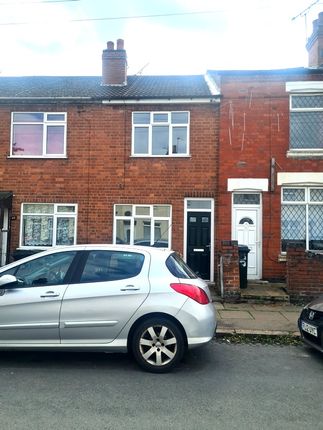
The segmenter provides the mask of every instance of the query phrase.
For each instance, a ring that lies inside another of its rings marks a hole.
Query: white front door
[[[233,210],[233,239],[238,241],[238,245],[246,245],[251,250],[248,254],[248,279],[261,279],[261,250],[260,225],[259,218],[260,208],[239,208],[235,207]]]

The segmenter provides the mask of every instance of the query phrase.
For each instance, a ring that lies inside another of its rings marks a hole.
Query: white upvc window
[[[323,153],[323,131],[322,127],[323,119],[323,93],[319,94],[294,94],[290,95],[290,151],[301,154],[309,151]]]
[[[31,158],[58,158],[66,156],[66,118],[67,114],[63,112],[12,112],[10,157]]]
[[[163,112],[133,112],[132,117],[132,156],[152,156],[156,157],[169,156],[173,157],[178,156],[189,156],[189,124],[190,116],[188,111],[179,111]]]
[[[281,241],[282,251],[285,252],[288,243],[301,242],[307,250],[323,250],[323,188],[315,187],[283,187],[281,196],[282,200],[281,205]]]
[[[34,248],[45,249],[52,246],[68,245],[72,245],[76,243],[77,211],[77,204],[67,204],[63,203],[59,204],[45,203],[23,203],[21,209],[21,220],[20,243],[20,248]]]
[[[117,204],[114,207],[114,243],[119,244],[125,244],[161,247],[170,248],[171,240],[171,206],[167,205],[143,205]]]

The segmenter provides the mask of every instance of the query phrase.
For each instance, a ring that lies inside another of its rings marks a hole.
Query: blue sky
[[[311,0],[87,0],[0,0],[0,72],[2,76],[37,75],[101,75],[101,54],[108,40],[124,39],[128,57],[129,74],[202,74],[208,69],[268,69],[307,66],[305,43],[312,30],[312,22],[323,9],[323,2]],[[302,12],[314,3],[304,18]],[[146,15],[169,15],[151,17]]]

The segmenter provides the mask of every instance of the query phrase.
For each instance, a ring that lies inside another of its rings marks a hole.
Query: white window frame
[[[132,148],[131,152],[133,157],[188,157],[190,153],[189,143],[190,137],[190,111],[136,111],[132,112]],[[164,126],[168,126],[169,133],[168,140],[168,154],[164,155],[158,155],[152,154],[152,134],[153,126]],[[173,153],[172,137],[172,133],[173,129],[178,127],[186,127],[187,131],[186,153]],[[135,153],[135,128],[148,128],[148,153]],[[188,115],[188,119],[187,123],[171,123],[171,113],[185,113]],[[140,114],[150,114],[150,120],[149,124],[134,124],[134,115],[139,113]],[[168,118],[167,122],[161,121],[154,121],[154,116],[159,114],[167,114]]]
[[[130,222],[129,226],[130,236],[130,244],[133,245],[134,244],[135,222],[138,219],[150,220],[151,237],[150,237],[151,245],[155,243],[155,225],[160,221],[168,221],[168,228],[167,232],[163,232],[164,234],[161,240],[164,238],[167,233],[168,245],[167,249],[171,249],[171,236],[172,214],[172,206],[167,204],[136,204],[120,203],[114,205],[114,218],[113,239],[113,243],[116,244],[117,242],[117,221],[122,220]],[[116,206],[132,206],[131,215],[129,216],[116,215]],[[160,206],[169,208],[169,217],[155,216],[153,212],[155,206],[159,207]],[[141,215],[136,215],[136,208],[149,208],[149,214]]]
[[[300,97],[310,97],[319,96],[323,97],[323,93],[312,92],[314,93],[300,93],[290,94],[289,99],[289,109],[290,113],[294,112],[318,112],[323,111],[323,106],[321,107],[310,108],[306,107],[293,107],[293,98]],[[312,156],[310,155],[317,156],[322,156],[323,152],[323,148],[317,148],[313,147],[309,148],[296,148],[292,147],[292,142],[290,139],[289,145],[289,149],[286,155],[295,156],[299,155],[302,156]]]
[[[25,202],[21,204],[20,234],[19,247],[21,249],[36,249],[45,250],[55,246],[68,246],[66,245],[56,245],[57,233],[57,220],[60,218],[74,218],[74,241],[72,245],[75,245],[77,242],[77,225],[78,205],[69,203],[52,203],[44,202],[40,203],[30,202]],[[53,242],[52,246],[41,246],[23,245],[23,227],[24,215],[35,215],[37,216],[42,215],[49,216],[53,216]],[[50,205],[54,206],[54,211],[50,213],[42,213],[34,212],[36,213],[28,212],[24,213],[24,206],[29,204],[36,205]],[[59,211],[59,207],[72,207],[75,209],[74,212],[63,212]]]
[[[50,112],[38,111],[40,112],[28,111],[16,111],[11,113],[11,127],[10,150],[10,158],[66,158],[66,147],[67,125],[67,112],[55,112],[57,111]],[[42,155],[33,155],[15,154],[13,151],[13,147],[14,125],[34,125],[36,124],[43,126]],[[64,126],[64,142],[63,153],[53,154],[46,154],[47,130],[49,126]],[[14,121],[14,114],[43,114],[44,116],[43,121]],[[48,115],[63,115],[65,120],[48,120]]]
[[[306,250],[310,250],[309,245],[309,206],[322,206],[323,202],[311,201],[310,198],[310,190],[316,189],[323,190],[323,187],[315,186],[310,187],[298,186],[283,186],[281,189],[281,205],[288,205],[292,206],[293,205],[298,206],[300,205],[305,206],[305,236]],[[300,189],[304,190],[304,201],[285,201],[283,198],[283,191],[287,189]],[[282,255],[286,254],[286,251],[281,251]],[[283,239],[281,238],[281,244]],[[317,250],[313,250],[314,252]]]

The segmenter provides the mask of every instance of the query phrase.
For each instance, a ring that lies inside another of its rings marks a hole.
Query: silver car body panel
[[[116,245],[78,245],[51,249],[23,260],[28,261],[53,252],[71,251],[112,250],[137,252],[146,256],[140,275],[123,280],[48,286],[37,286],[30,288],[10,288],[3,290],[0,296],[0,349],[32,349],[97,350],[109,352],[123,352],[127,350],[129,332],[135,323],[140,319],[157,313],[174,318],[181,324],[185,331],[189,348],[200,345],[212,340],[216,326],[215,308],[213,304],[202,305],[182,294],[178,293],[170,287],[170,283],[183,283],[196,285],[203,289],[210,298],[210,292],[205,282],[200,279],[179,279],[171,274],[166,266],[165,261],[172,252],[166,249]],[[0,268],[0,273],[21,264],[21,260]],[[149,294],[152,287],[153,294]]]
[[[28,343],[48,343],[59,343],[59,317],[63,295],[68,285],[59,285],[57,286],[7,289],[0,297],[0,347],[5,343],[15,343],[19,342]]]

